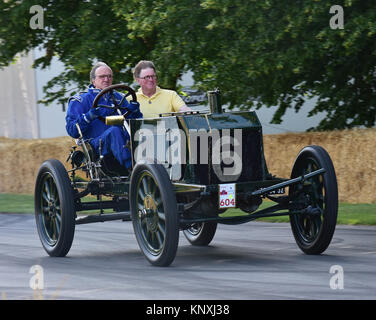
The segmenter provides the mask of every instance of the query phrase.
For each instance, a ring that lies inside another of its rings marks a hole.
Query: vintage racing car
[[[35,187],[35,214],[38,233],[43,247],[50,256],[65,256],[71,248],[76,225],[81,224],[114,220],[132,221],[134,232],[141,251],[152,265],[167,266],[173,262],[177,252],[180,230],[192,245],[203,246],[208,245],[215,235],[218,223],[236,225],[264,217],[288,215],[297,245],[307,254],[321,254],[331,242],[337,221],[338,197],[336,174],[328,153],[321,147],[312,145],[304,148],[298,154],[292,169],[291,178],[278,178],[269,174],[264,156],[262,128],[255,111],[224,112],[221,107],[219,91],[210,91],[208,95],[210,111],[163,114],[158,118],[124,120],[124,116],[118,115],[106,117],[106,123],[112,125],[123,125],[131,137],[128,147],[132,153],[132,168],[129,172],[113,158],[94,153],[88,142],[81,137],[72,148],[67,160],[73,167],[68,171],[61,162],[55,159],[46,160],[39,169]],[[136,95],[132,88],[119,83],[102,90],[93,103],[93,108],[97,107],[100,96],[112,90],[123,90],[136,101]],[[274,206],[258,209],[264,198],[275,202]],[[225,211],[230,208],[238,208],[241,214],[226,215]],[[114,113],[119,109],[119,105],[113,105]],[[88,215],[76,214],[83,211]]]

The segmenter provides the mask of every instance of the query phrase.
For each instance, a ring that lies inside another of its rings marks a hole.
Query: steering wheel
[[[125,107],[120,107],[124,101],[128,96],[132,96],[132,100],[131,101],[137,102],[137,98],[136,93],[132,88],[124,84],[116,84],[105,88],[97,95],[93,102],[92,107],[93,108],[101,107],[105,108],[112,109],[115,111],[123,109],[128,109]],[[98,105],[98,102],[101,97],[107,93],[109,91],[114,105],[112,106],[102,105]],[[114,92],[112,91],[116,89],[122,89],[123,91],[127,91],[127,92],[123,97],[119,103],[117,103],[113,93]],[[124,117],[127,117],[131,111],[127,111],[124,115]],[[104,121],[103,117],[99,117],[100,120]]]

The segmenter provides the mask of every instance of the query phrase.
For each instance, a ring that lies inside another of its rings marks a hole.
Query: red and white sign
[[[235,208],[236,206],[236,191],[235,184],[222,184],[220,185],[219,186],[219,208]]]

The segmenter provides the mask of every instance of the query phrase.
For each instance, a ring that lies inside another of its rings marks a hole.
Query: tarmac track
[[[181,232],[177,257],[169,268],[152,267],[142,255],[135,238],[131,222],[114,221],[77,226],[72,247],[66,258],[50,258],[42,247],[37,234],[34,216],[27,214],[0,214],[0,293],[2,299],[11,300],[38,299],[173,300],[199,300],[318,299],[354,299],[367,300],[376,298],[376,227],[358,226],[338,226],[331,244],[324,254],[317,256],[304,255],[295,243],[289,224],[277,223],[252,222],[238,226],[219,225],[212,243],[207,247],[192,247]],[[38,278],[39,284],[43,284],[43,289],[33,290],[30,285],[36,284],[36,270],[42,270],[43,277]]]

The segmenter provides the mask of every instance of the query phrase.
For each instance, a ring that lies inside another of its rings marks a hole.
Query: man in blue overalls
[[[92,105],[95,98],[100,91],[112,84],[113,74],[111,68],[101,61],[92,68],[90,75],[91,84],[88,88],[87,92],[76,95],[70,98],[66,118],[66,129],[69,135],[74,138],[79,138],[79,133],[76,124],[77,122],[84,138],[88,140],[94,151],[98,154],[100,149],[103,156],[111,154],[117,159],[119,163],[128,169],[131,167],[131,154],[126,145],[130,138],[128,132],[121,126],[109,126],[103,123],[98,117],[105,117],[114,114],[112,109],[98,107],[93,110]],[[129,110],[132,112],[127,118],[141,118],[142,114],[140,111],[138,102],[129,102],[125,99],[120,107],[125,107],[122,112],[123,114]],[[99,99],[98,104],[110,106],[115,104],[109,92]],[[121,100],[123,96],[120,92],[113,91],[113,96],[118,104]]]

